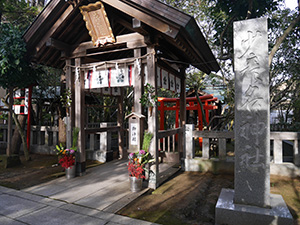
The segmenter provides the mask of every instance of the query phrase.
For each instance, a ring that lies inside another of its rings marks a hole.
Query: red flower
[[[129,160],[128,164],[128,168],[129,176],[133,176],[137,178],[137,179],[141,178],[145,178],[145,176],[143,174],[144,170],[142,165],[138,163],[131,163]]]
[[[59,162],[63,168],[64,166],[65,170],[67,168],[74,166],[75,162],[75,157],[72,155],[67,155],[67,154],[63,156],[59,161]]]

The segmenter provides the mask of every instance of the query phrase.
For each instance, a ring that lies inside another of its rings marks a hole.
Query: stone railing
[[[114,124],[102,123],[97,125],[93,124],[86,129],[86,147],[88,158],[95,159],[101,159],[101,161],[108,157],[112,159],[113,155],[112,149],[118,149],[118,138],[111,134],[117,133],[121,129],[117,126],[114,126]],[[58,127],[44,126],[31,126],[30,153],[49,154],[56,154],[55,147],[58,143]],[[3,124],[4,125],[0,125],[0,147],[2,151],[4,155],[7,144],[7,135],[8,131],[7,129],[7,125]],[[13,130],[16,128],[13,126]],[[99,152],[101,148],[101,153]]]
[[[97,125],[93,124],[91,127],[90,125],[85,129],[86,137],[86,153],[87,159],[96,160],[103,162],[109,161],[115,158],[118,158],[118,156],[113,154],[118,154],[118,150],[117,151],[113,151],[113,149],[118,149],[118,137],[117,135],[121,128],[114,123],[101,123]]]
[[[233,156],[227,156],[227,150],[226,145],[227,139],[234,139],[234,132],[210,131],[200,131],[194,130],[194,125],[188,124],[187,123],[185,132],[186,144],[186,152],[185,159],[196,159],[195,155],[194,138],[202,138],[202,157],[197,157],[206,160],[216,158],[211,156],[210,157],[211,145],[210,140],[215,140],[213,141],[217,143],[217,161],[229,161],[233,162]],[[286,141],[290,141],[293,146],[293,154],[292,156],[293,160],[291,160],[296,167],[300,167],[300,148],[299,144],[300,136],[300,132],[271,132],[270,134],[271,148],[271,163],[277,165],[281,164],[281,165],[285,164],[283,154],[283,143]]]
[[[51,154],[55,154],[55,150],[54,152],[55,147],[58,142],[58,127],[44,126],[31,126],[30,145],[30,150],[32,153]],[[7,133],[8,135],[7,125],[0,125],[0,146],[1,150],[6,149],[7,143]],[[15,128],[15,126],[13,126],[13,131]]]

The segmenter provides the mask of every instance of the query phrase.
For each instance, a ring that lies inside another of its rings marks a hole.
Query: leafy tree
[[[31,84],[35,84],[41,72],[41,67],[29,63],[26,59],[26,47],[22,38],[22,34],[39,12],[45,3],[45,1],[13,0],[0,0],[0,75],[0,86],[9,89],[11,95],[13,89],[27,87]],[[26,117],[19,115],[18,117],[13,113],[13,118],[18,129],[15,130],[13,137],[13,145],[8,154],[12,154],[12,152],[18,152],[19,147],[18,143],[21,136],[26,160],[30,159],[29,158],[25,139],[24,128],[26,121]],[[8,94],[3,101],[7,104]]]
[[[37,81],[38,73],[39,70],[25,60],[26,49],[25,44],[22,38],[22,34],[19,29],[11,24],[7,23],[5,24],[1,24],[0,29],[1,34],[0,37],[0,86],[7,89],[12,90],[15,88],[22,88],[32,84]],[[22,126],[14,113],[13,114],[13,118],[15,122],[21,137],[26,160],[29,160],[29,156],[26,143],[24,131],[22,128]],[[8,96],[2,101],[6,104],[13,104],[7,102]],[[11,90],[9,94],[12,94]]]
[[[17,87],[21,88],[26,87],[31,84],[35,83],[37,79],[37,75],[34,69],[26,59],[25,57],[26,53],[26,47],[24,42],[22,38],[22,34],[18,28],[10,24],[2,24],[0,28],[1,35],[0,38],[0,53],[1,51],[0,60],[0,85],[4,88]]]
[[[280,107],[288,112],[294,112],[294,118],[300,118],[299,111],[299,93],[296,91],[299,86],[299,27],[300,15],[299,11],[292,11],[283,8],[283,0],[269,0],[210,0],[195,1],[189,0],[182,1],[174,0],[164,0],[163,2],[170,4],[194,16],[203,32],[219,62],[221,68],[220,72],[224,83],[227,87],[225,98],[229,106],[234,107],[233,74],[233,22],[240,20],[260,17],[266,15],[269,19],[269,34],[270,52],[269,59],[271,83],[270,81],[271,101],[271,108]],[[234,110],[229,108],[228,112],[233,114]],[[233,119],[233,115],[227,117]],[[199,77],[203,76],[199,73]]]
[[[280,111],[281,118],[281,122],[286,123],[288,122],[288,118],[294,114],[294,122],[300,122],[297,118],[299,117],[299,110],[297,110],[297,103],[300,97],[298,92],[300,84],[299,80],[300,76],[300,67],[299,63],[300,59],[300,39],[299,41],[300,33],[300,29],[299,25],[294,28],[293,32],[290,32],[281,43],[280,49],[276,46],[278,38],[276,37],[281,37],[290,26],[289,21],[293,21],[298,18],[300,18],[295,12],[286,9],[272,12],[272,16],[270,20],[270,23],[273,28],[270,37],[271,41],[270,41],[272,49],[276,48],[277,50],[273,56],[270,66],[270,77],[271,81],[270,85],[271,101],[271,109],[276,109]]]
[[[10,23],[14,25],[19,27],[20,30],[24,31],[33,20],[41,9],[40,7],[34,7],[30,5],[28,1],[22,0],[0,0],[0,23]]]

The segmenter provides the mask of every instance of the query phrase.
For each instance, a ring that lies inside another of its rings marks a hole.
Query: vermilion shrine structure
[[[134,113],[143,114],[142,106],[139,101],[143,92],[144,85],[149,82],[154,88],[157,96],[157,89],[161,87],[180,93],[178,116],[178,128],[166,131],[159,131],[159,116],[157,106],[153,110],[152,115],[148,114],[148,131],[154,134],[150,149],[151,153],[156,160],[156,164],[152,168],[154,176],[150,177],[149,186],[155,189],[158,185],[157,178],[159,173],[158,158],[158,139],[174,133],[178,134],[179,157],[184,153],[184,126],[186,122],[186,109],[185,70],[190,64],[208,74],[212,71],[219,71],[219,66],[209,47],[194,18],[156,0],[103,0],[98,2],[91,0],[51,0],[25,33],[23,37],[27,44],[28,51],[31,61],[53,67],[65,69],[67,87],[71,90],[73,99],[70,109],[67,127],[67,145],[70,146],[72,128],[77,126],[80,130],[78,145],[79,155],[77,162],[77,172],[80,176],[85,173],[86,154],[85,149],[85,134],[90,133],[102,132],[104,128],[89,129],[85,125],[85,91],[93,91],[118,98],[118,119],[116,127],[105,128],[106,130],[117,130],[119,134],[119,150],[121,158],[127,156],[123,146],[124,125],[123,88],[132,85],[134,89]]]
[[[175,128],[179,128],[179,122],[180,102],[180,98],[170,98],[158,97],[158,100],[159,104],[158,109],[160,113],[160,130],[164,130],[164,115],[165,111],[175,111],[176,118],[175,119]],[[186,100],[186,109],[187,111],[192,110],[197,111],[198,124],[198,128],[199,130],[203,130],[203,117],[201,107],[199,103],[198,102],[197,97],[187,97]],[[205,118],[207,122],[210,120],[209,115],[209,110],[213,110],[218,108],[218,106],[211,104],[209,104],[218,100],[218,99],[212,95],[206,95],[204,96],[200,96],[199,98],[203,105],[203,109],[205,113]],[[175,103],[175,105],[171,106],[166,106],[165,103]]]

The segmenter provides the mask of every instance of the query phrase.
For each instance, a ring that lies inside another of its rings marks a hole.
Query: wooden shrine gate
[[[141,1],[137,0],[72,0],[68,1],[52,0],[45,8],[25,33],[23,37],[27,45],[28,54],[33,62],[57,68],[64,69],[66,87],[70,89],[72,101],[67,120],[67,142],[70,146],[72,129],[77,126],[80,130],[79,134],[78,149],[79,155],[76,166],[78,175],[84,175],[86,158],[85,145],[85,133],[96,132],[87,129],[85,121],[85,92],[93,91],[109,96],[116,95],[118,99],[118,117],[117,125],[119,132],[119,148],[121,157],[126,158],[126,151],[123,147],[122,138],[124,127],[123,122],[125,115],[123,103],[125,87],[132,86],[134,91],[134,112],[138,114],[145,114],[148,122],[148,132],[153,133],[153,140],[149,151],[157,162],[150,168],[153,172],[149,179],[149,187],[154,188],[158,186],[159,167],[158,160],[159,155],[158,140],[163,134],[159,134],[158,113],[156,106],[151,114],[146,115],[141,104],[140,100],[145,84],[149,83],[154,87],[156,96],[158,88],[168,86],[169,90],[178,91],[180,97],[179,130],[171,131],[180,134],[180,152],[184,152],[184,143],[183,133],[186,115],[185,70],[190,64],[207,73],[219,70],[219,66],[197,24],[194,18],[167,5],[156,0]]]

